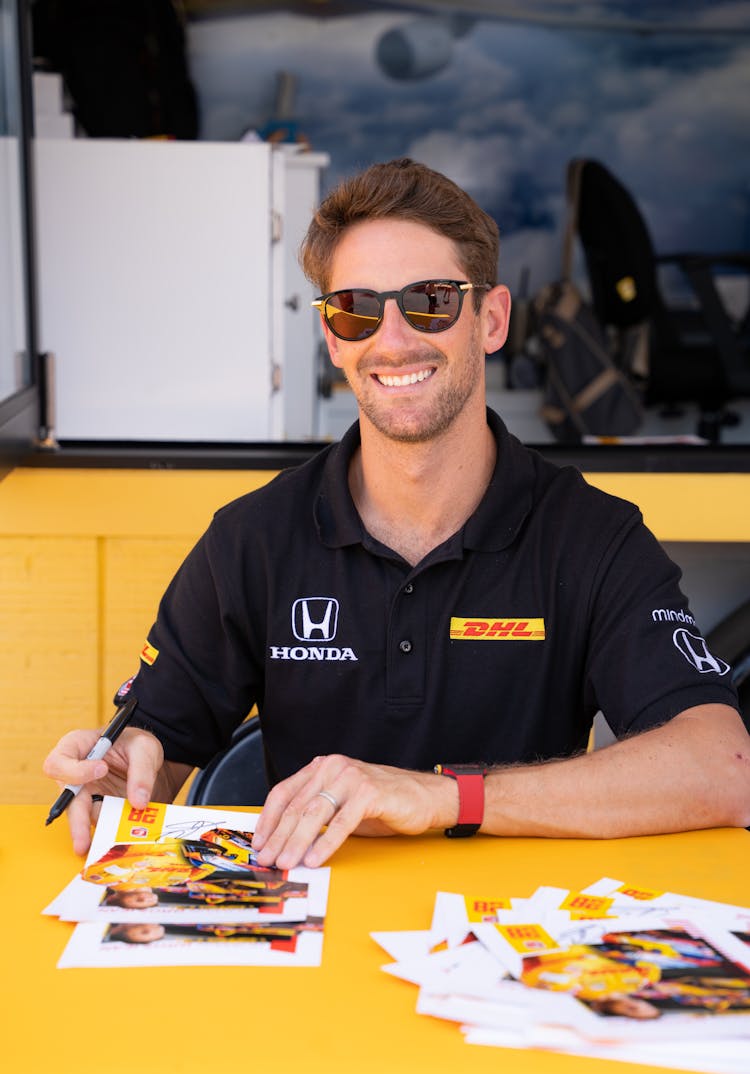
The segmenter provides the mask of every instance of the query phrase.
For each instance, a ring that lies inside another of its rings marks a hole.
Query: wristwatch
[[[457,824],[445,830],[444,834],[451,838],[462,838],[473,836],[480,828],[484,815],[484,778],[487,773],[486,767],[479,765],[455,765],[435,764],[434,772],[456,780],[459,793],[459,814]]]

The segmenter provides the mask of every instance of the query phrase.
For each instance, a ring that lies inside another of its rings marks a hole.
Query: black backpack
[[[534,355],[541,368],[544,392],[541,415],[559,441],[576,442],[588,435],[600,437],[630,435],[637,430],[643,420],[643,404],[637,385],[637,371],[645,365],[648,342],[645,327],[639,323],[613,341],[570,278],[573,242],[578,223],[581,171],[574,160],[568,172],[568,215],[564,242],[561,279],[544,287],[532,300],[530,318]]]
[[[630,435],[638,429],[643,415],[640,395],[631,380],[614,361],[606,335],[596,316],[570,280],[561,280],[544,287],[532,301],[531,313],[537,356],[543,369],[544,400],[540,413],[557,440],[569,442],[579,441],[586,435],[605,437]]]

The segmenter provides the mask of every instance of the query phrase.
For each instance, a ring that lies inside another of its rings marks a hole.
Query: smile
[[[434,372],[434,368],[430,368],[414,372],[401,375],[383,374],[374,374],[375,379],[384,386],[393,387],[398,387],[411,385],[425,380],[432,376]]]

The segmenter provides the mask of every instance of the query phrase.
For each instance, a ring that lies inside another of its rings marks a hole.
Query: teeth
[[[430,377],[435,370],[428,369],[417,372],[400,376],[392,375],[376,375],[379,382],[385,386],[394,387],[404,386],[420,382]]]

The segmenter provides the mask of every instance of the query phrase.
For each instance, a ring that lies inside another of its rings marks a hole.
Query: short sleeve
[[[138,722],[153,732],[163,743],[166,759],[201,766],[228,743],[233,730],[245,718],[257,699],[262,674],[252,650],[252,637],[242,609],[243,565],[235,563],[232,584],[227,579],[233,554],[215,522],[183,562],[160,602],[157,618],[148,634],[146,660],[141,656],[141,666],[132,688],[139,702]]]
[[[738,708],[737,695],[731,680],[731,667],[717,654],[710,652],[680,585],[681,573],[636,512],[621,528],[604,554],[591,595],[590,626],[585,687],[618,737],[658,725],[690,707],[715,701]]]

